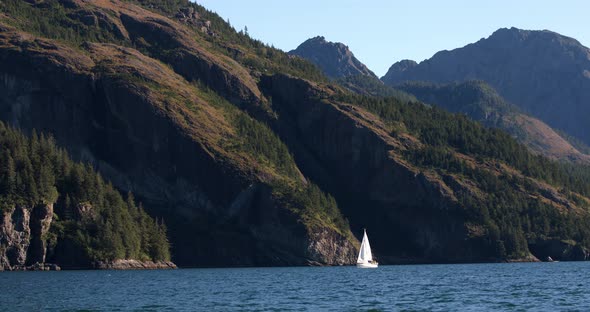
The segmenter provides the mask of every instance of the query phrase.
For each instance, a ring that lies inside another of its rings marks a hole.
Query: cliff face
[[[394,64],[382,79],[387,85],[393,85],[408,81],[428,81],[440,83],[478,79],[487,82],[509,101],[555,128],[562,130],[570,135],[583,140],[586,144],[590,143],[590,136],[587,130],[585,117],[590,113],[586,104],[590,101],[590,50],[575,40],[549,31],[529,31],[512,28],[498,30],[488,38],[455,50],[438,52],[433,57],[418,64],[407,62]]]
[[[237,140],[236,131],[225,111],[187,81],[196,79],[237,105],[259,106],[258,90],[248,72],[229,58],[211,54],[196,44],[184,27],[168,19],[123,2],[115,3],[73,1],[81,13],[75,16],[100,16],[104,9],[115,9],[117,18],[109,21],[124,36],[144,42],[157,41],[171,50],[159,56],[153,49],[153,59],[136,50],[112,44],[86,43],[79,49],[17,31],[8,26],[0,26],[0,118],[22,129],[52,133],[60,145],[65,146],[74,159],[90,162],[122,191],[130,190],[151,209],[151,213],[165,219],[170,230],[175,262],[187,266],[262,265],[352,264],[356,255],[353,236],[327,228],[311,228],[301,223],[300,216],[290,211],[277,199],[270,186],[277,175],[248,155],[224,146],[226,140]],[[171,67],[163,65],[156,57],[171,63]]]
[[[379,258],[386,263],[398,262],[408,259],[415,261],[473,261],[486,256],[472,248],[476,239],[471,239],[463,223],[463,213],[457,204],[451,188],[438,177],[424,174],[401,158],[400,154],[409,147],[415,148],[419,143],[410,136],[393,137],[377,117],[354,106],[320,99],[323,93],[330,92],[301,80],[279,75],[262,79],[262,86],[273,97],[273,106],[281,116],[277,126],[282,136],[293,151],[303,172],[309,172],[311,178],[334,194],[355,231],[361,232],[363,227],[369,229],[372,247],[378,251]],[[461,183],[456,183],[456,191],[461,192]]]
[[[361,62],[357,59],[347,46],[341,43],[328,42],[322,37],[318,36],[307,40],[297,47],[296,49],[289,52],[290,55],[296,55],[308,60],[319,67],[328,77],[335,79],[350,76],[362,75],[376,78],[375,74],[371,71]]]
[[[45,263],[47,247],[45,238],[51,225],[53,214],[53,204],[48,205],[40,205],[33,207],[29,207],[17,206],[10,210],[2,212],[2,217],[0,220],[0,269],[13,270],[23,269],[27,266],[33,265],[37,263]]]

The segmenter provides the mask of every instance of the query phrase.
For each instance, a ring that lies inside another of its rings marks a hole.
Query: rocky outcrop
[[[25,265],[27,252],[28,247],[30,243],[30,230],[29,226],[30,220],[30,210],[18,205],[10,211],[3,211],[0,235],[0,247],[2,252],[0,255],[0,262],[5,269],[10,269],[14,266]]]
[[[177,267],[174,263],[167,261],[157,261],[159,262],[147,261],[132,260],[124,259],[119,259],[114,261],[104,262],[97,262],[93,265],[95,269],[106,270],[146,270],[169,269],[177,269]]]
[[[341,43],[337,43],[326,41],[324,37],[319,36],[307,40],[300,45],[294,50],[290,51],[289,54],[301,57],[313,63],[317,66],[329,77],[335,79],[350,76],[362,75],[376,78],[375,74],[370,70],[361,62],[357,59],[347,46]]]
[[[114,35],[117,39],[122,40],[129,39],[129,35],[127,31],[119,20],[112,13],[110,14],[106,12],[87,7],[85,7],[81,4],[77,6],[77,10],[67,16],[74,20],[77,20],[86,25],[95,27],[103,29],[107,32]]]
[[[34,207],[31,213],[30,223],[31,239],[27,254],[27,258],[26,265],[32,265],[36,263],[45,263],[47,250],[47,242],[46,238],[52,223],[54,213],[53,204],[48,205],[39,205]]]
[[[117,6],[121,22],[130,36],[131,41],[150,52],[153,56],[173,66],[174,70],[189,81],[197,81],[209,87],[230,101],[239,105],[253,105],[259,102],[260,92],[257,88],[255,81],[245,69],[232,59],[221,54],[213,54],[203,47],[198,41],[194,40],[189,30],[174,21],[135,6],[126,5],[122,3]],[[185,8],[178,14],[195,17],[196,12],[190,8]],[[201,27],[206,27],[206,32],[210,32],[210,22],[204,21]],[[147,42],[157,42],[156,45],[144,44]],[[98,2],[97,6],[102,7]],[[167,53],[162,53],[163,49]]]
[[[10,268],[7,268],[7,270],[16,271],[61,271],[61,267],[55,264],[45,263],[40,263],[38,262],[33,264],[25,266],[14,266]],[[1,271],[3,269],[1,268],[0,268]]]
[[[2,211],[2,219],[0,219],[0,269],[11,270],[23,269],[36,263],[44,264],[47,248],[45,238],[51,224],[53,216],[53,204],[45,205],[41,204],[31,208],[18,205],[7,211]]]
[[[394,85],[407,81],[427,81],[444,83],[477,79],[487,82],[509,101],[543,121],[553,128],[562,130],[590,145],[590,134],[587,130],[587,117],[590,113],[590,109],[587,104],[590,100],[590,50],[575,40],[550,31],[531,31],[511,28],[497,30],[490,37],[464,47],[449,51],[440,51],[431,58],[416,65],[407,61],[394,64],[382,79],[387,85]]]
[[[327,264],[332,265],[349,265],[356,262],[358,246],[351,244],[349,239],[334,231],[330,231],[329,229],[319,229],[311,232],[311,237],[309,238],[312,243],[308,245],[307,256],[310,259],[325,259],[321,262],[314,261],[309,264],[316,265],[323,265]]]
[[[398,84],[401,81],[405,81],[404,74],[408,71],[410,71],[418,65],[417,61],[409,60],[402,60],[395,63],[390,67],[388,71],[384,77],[382,77],[382,81],[387,84],[392,85]]]

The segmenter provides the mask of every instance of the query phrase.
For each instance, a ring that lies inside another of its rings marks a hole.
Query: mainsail
[[[368,263],[372,261],[372,254],[371,249],[367,235],[365,229],[360,249],[359,255],[357,261],[357,263]]]

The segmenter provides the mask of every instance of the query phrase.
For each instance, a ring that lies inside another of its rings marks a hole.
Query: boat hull
[[[378,264],[376,263],[357,263],[357,268],[377,268],[378,266]]]

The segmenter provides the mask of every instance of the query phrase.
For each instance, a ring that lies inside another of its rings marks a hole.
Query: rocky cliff
[[[154,214],[166,219],[170,229],[176,263],[183,265],[303,265],[311,262],[322,264],[351,264],[355,257],[355,240],[347,229],[314,228],[303,223],[297,209],[304,208],[291,204],[288,209],[272,186],[280,181],[291,180],[259,156],[245,153],[234,122],[237,115],[243,116],[229,104],[250,105],[255,112],[263,100],[249,73],[231,59],[222,55],[213,55],[198,42],[190,38],[193,30],[169,19],[125,2],[92,1],[69,1],[75,13],[67,17],[78,20],[93,16],[101,22],[93,26],[115,30],[116,40],[130,40],[139,44],[151,42],[143,47],[144,52],[111,43],[84,43],[77,47],[31,35],[0,23],[0,43],[1,83],[0,118],[22,129],[36,129],[53,134],[60,145],[65,146],[74,158],[92,163],[103,175],[124,191],[133,191]],[[289,187],[305,188],[300,176],[295,176]],[[225,98],[210,97],[209,87]],[[163,65],[162,61],[170,62],[170,66]],[[198,80],[199,84],[189,83]]]
[[[357,59],[347,46],[341,43],[337,43],[326,41],[325,37],[319,36],[307,40],[301,44],[295,49],[289,52],[289,54],[301,57],[308,60],[319,67],[327,76],[334,79],[359,75],[368,76],[376,78],[375,74],[370,70],[361,62]]]
[[[64,150],[59,149],[51,137],[33,132],[29,137],[0,121],[0,207],[0,270],[53,270],[61,268],[89,268],[96,267],[92,262],[107,262],[115,260],[126,259],[145,264],[169,262],[170,258],[169,246],[165,227],[161,221],[155,221],[147,215],[140,205],[136,205],[132,193],[128,193],[126,200],[109,184],[90,167],[72,161]]]
[[[45,263],[46,251],[47,249],[45,237],[47,234],[53,218],[53,204],[30,207],[17,206],[10,210],[2,212],[2,218],[0,221],[0,269],[13,270],[19,270],[38,263]]]
[[[509,101],[554,128],[562,130],[572,136],[583,140],[586,144],[590,144],[590,135],[587,130],[585,117],[590,113],[586,104],[590,101],[590,50],[575,40],[550,31],[531,31],[512,28],[496,30],[490,37],[454,50],[437,52],[433,57],[418,64],[411,61],[404,61],[394,64],[382,79],[387,85],[394,85],[407,81],[428,81],[442,83],[477,79],[487,82]]]

